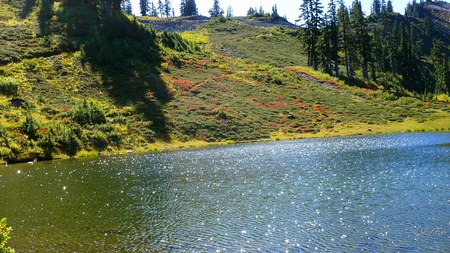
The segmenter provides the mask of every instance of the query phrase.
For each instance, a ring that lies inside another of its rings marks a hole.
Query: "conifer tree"
[[[158,17],[158,11],[153,1],[151,2],[150,11],[150,16],[157,17]]]
[[[220,8],[219,2],[218,0],[214,0],[213,6],[209,11],[209,13],[211,18],[218,17],[223,17],[224,12],[222,8]]]
[[[165,13],[166,17],[169,17],[171,12],[171,8],[172,9],[170,0],[165,0],[164,3],[164,15]]]
[[[308,66],[312,66],[316,71],[318,68],[318,54],[317,45],[323,23],[323,16],[322,18],[323,9],[320,0],[303,0],[303,3],[300,8],[301,13],[300,17],[305,23],[305,27],[306,29],[303,36],[303,43],[305,47],[305,50],[308,56]]]
[[[163,17],[164,11],[164,5],[161,0],[158,0],[158,10],[161,17]]]
[[[388,13],[392,13],[393,12],[393,8],[392,1],[390,0],[388,0],[386,6],[386,10]]]
[[[351,38],[350,29],[350,20],[348,10],[346,6],[344,4],[343,0],[340,1],[340,6],[338,11],[339,31],[339,35],[341,39],[341,48],[343,49],[344,53],[344,59],[346,68],[346,72],[348,77],[352,77],[353,75],[353,71],[351,68],[351,56],[350,58],[351,53],[350,38]]]
[[[148,0],[139,0],[139,3],[141,16],[147,16],[149,13],[149,7]]]
[[[226,17],[229,18],[233,17],[233,11],[232,6],[228,6],[227,8]]]
[[[121,4],[121,7],[124,12],[129,15],[132,15],[132,5],[130,0],[123,0]]]
[[[381,13],[382,8],[380,0],[373,0],[371,12],[372,14],[376,14],[377,15]]]
[[[355,49],[357,50],[357,60],[361,66],[363,71],[363,74],[366,79],[369,79],[368,68],[369,61],[371,60],[370,54],[371,50],[370,41],[371,39],[367,31],[367,25],[362,10],[361,2],[358,0],[354,0],[351,15],[351,20],[352,28],[354,32]]]
[[[339,77],[339,39],[338,20],[336,6],[334,2],[334,0],[330,0],[330,2],[328,6],[328,18],[329,18],[328,22],[330,42],[330,70],[334,68],[331,65],[331,61],[335,62],[334,63],[334,67],[335,75]]]

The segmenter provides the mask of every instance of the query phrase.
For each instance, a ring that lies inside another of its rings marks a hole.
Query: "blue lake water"
[[[79,159],[0,167],[0,217],[6,217],[14,230],[9,244],[19,252],[125,252],[129,251],[148,252],[237,252],[450,252],[450,133],[413,133],[405,134],[379,135],[248,144],[156,154]]]

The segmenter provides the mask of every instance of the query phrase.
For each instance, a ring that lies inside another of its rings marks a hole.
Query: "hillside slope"
[[[181,35],[164,32],[158,35],[118,13],[111,23],[87,26],[98,35],[57,32],[63,20],[56,4],[47,33],[42,32],[36,9],[12,1],[1,0],[0,21],[2,30],[0,59],[0,161],[13,162],[62,157],[92,155],[101,152],[122,152],[126,150],[153,151],[166,148],[231,141],[246,141],[264,139],[276,139],[375,132],[419,130],[449,130],[450,121],[448,104],[425,103],[413,97],[399,97],[384,90],[383,86],[373,83],[367,84],[371,89],[349,86],[343,81],[300,67],[304,60],[296,44],[297,32],[288,28],[251,26],[234,21],[212,23]],[[232,36],[243,43],[220,44],[217,36]],[[23,107],[14,107],[7,100],[17,97],[26,101]],[[250,41],[259,43],[257,50]],[[279,42],[277,47],[270,47],[275,41]]]

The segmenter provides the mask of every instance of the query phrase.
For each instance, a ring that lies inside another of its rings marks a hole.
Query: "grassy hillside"
[[[22,6],[15,1],[1,0],[0,23],[2,28],[0,61],[0,160],[11,162],[72,156],[92,155],[101,152],[123,152],[127,150],[147,151],[208,143],[317,136],[392,131],[450,130],[449,104],[426,103],[412,97],[398,97],[379,84],[339,80],[299,66],[306,61],[297,42],[297,32],[286,28],[255,27],[241,24],[237,21],[213,22],[195,31],[186,32],[181,35],[166,32],[157,34],[119,13],[108,23],[84,25],[92,32],[76,33],[77,29],[69,30],[62,11],[58,12],[59,5],[55,5],[46,33],[42,28],[35,8],[27,9],[30,1],[24,0]],[[26,100],[26,106],[16,108],[7,103],[12,97]]]

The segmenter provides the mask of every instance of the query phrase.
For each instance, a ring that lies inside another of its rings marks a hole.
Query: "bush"
[[[6,218],[2,218],[1,220],[0,218],[0,252],[5,253],[11,253],[15,252],[14,250],[9,247],[6,246],[7,241],[11,238],[10,237],[9,235],[12,229],[12,228],[7,226],[6,223]]]
[[[39,147],[41,147],[43,151],[44,155],[43,159],[51,159],[53,158],[52,154],[55,150],[56,152],[56,143],[55,138],[52,132],[50,130],[46,135],[41,138],[40,139],[38,143]]]
[[[41,127],[40,123],[36,120],[34,119],[30,113],[28,113],[22,127],[23,127],[24,133],[27,134],[29,139],[36,140],[38,137],[38,132]]]
[[[96,150],[101,151],[105,150],[108,146],[108,141],[107,137],[103,132],[96,130],[92,133],[92,134],[90,138],[92,145]]]
[[[71,116],[73,120],[81,125],[91,125],[102,124],[106,123],[106,116],[102,108],[98,106],[98,105],[91,101],[87,101],[85,100],[82,105],[78,106],[71,111]]]
[[[0,76],[0,94],[7,95],[12,95],[10,96],[17,95],[18,93],[19,84],[17,80],[18,79],[16,79],[12,77],[8,77]]]
[[[74,157],[79,150],[81,149],[82,145],[82,144],[75,132],[71,129],[66,129],[62,134],[59,144],[61,145],[61,150],[71,157]]]

